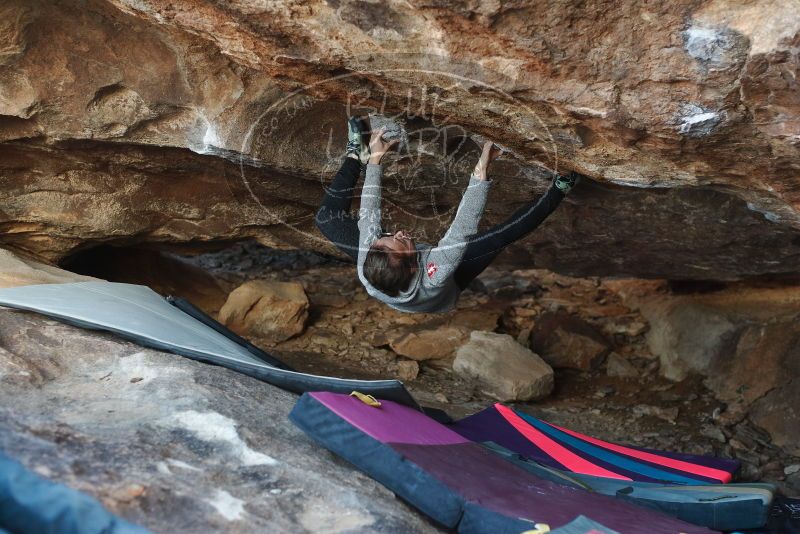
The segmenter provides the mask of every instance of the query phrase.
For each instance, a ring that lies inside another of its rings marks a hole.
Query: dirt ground
[[[622,280],[565,277],[543,270],[508,271],[489,269],[461,297],[457,310],[446,314],[407,314],[394,311],[367,295],[359,283],[350,264],[310,252],[281,252],[250,244],[238,244],[220,251],[192,256],[163,255],[160,268],[150,273],[116,268],[113,279],[148,284],[163,293],[177,293],[199,302],[209,313],[217,312],[228,292],[247,280],[260,279],[301,282],[312,305],[304,333],[275,345],[257,337],[250,340],[302,371],[345,377],[372,378],[400,378],[421,404],[442,409],[457,418],[473,413],[496,401],[476,383],[458,376],[452,369],[453,355],[415,363],[391,349],[400,332],[437,329],[488,330],[511,335],[527,346],[529,333],[543,313],[563,312],[580,318],[603,334],[615,356],[630,363],[628,376],[610,376],[605,362],[587,370],[555,369],[555,391],[544,400],[514,406],[556,424],[611,441],[682,452],[736,457],[742,461],[739,480],[776,482],[787,495],[800,495],[799,459],[772,444],[768,434],[740,415],[730,414],[696,376],[674,384],[658,375],[659,361],[650,352],[645,338],[649,325],[641,314],[623,304],[622,292],[654,293],[671,291],[666,281]],[[453,343],[453,353],[460,343],[442,338],[442,344]]]

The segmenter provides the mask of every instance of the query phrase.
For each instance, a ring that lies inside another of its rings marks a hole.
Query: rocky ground
[[[668,283],[660,281],[571,278],[540,270],[504,271],[489,269],[462,297],[457,310],[444,315],[398,313],[368,297],[354,276],[352,266],[313,253],[277,253],[257,246],[240,245],[224,251],[192,258],[191,262],[213,274],[223,286],[234,287],[243,280],[264,279],[300,282],[311,300],[309,316],[304,333],[278,343],[254,336],[253,340],[300,369],[311,372],[370,378],[392,376],[402,379],[420,401],[461,417],[497,400],[485,391],[492,385],[467,379],[454,372],[452,365],[458,347],[465,343],[474,329],[508,334],[541,354],[555,367],[555,388],[552,395],[538,401],[517,405],[544,419],[606,439],[671,450],[737,457],[743,462],[740,480],[777,482],[788,494],[800,494],[800,454],[795,447],[777,446],[770,434],[751,421],[746,410],[708,388],[702,376],[693,372],[678,383],[662,377],[662,360],[650,348],[660,348],[659,339],[652,339],[650,321],[661,321],[642,301],[653,302],[660,298],[687,298],[679,293],[710,290],[714,285]],[[717,334],[698,322],[696,332],[685,335],[689,344]],[[562,339],[540,339],[553,329],[565,333]],[[572,333],[594,332],[591,343]],[[767,359],[766,353],[754,350],[755,358]],[[732,348],[728,358],[744,358]],[[730,381],[746,381],[740,376],[731,375]],[[572,318],[566,325],[558,320],[564,316]],[[790,324],[798,324],[791,314]]]
[[[771,330],[794,333],[796,317],[779,313],[780,306],[797,312],[796,294],[784,284],[777,299],[774,288],[726,288],[652,281],[562,277],[546,271],[487,271],[463,296],[457,310],[444,315],[409,315],[395,312],[367,297],[356,281],[351,265],[310,252],[281,252],[251,244],[241,244],[192,257],[141,250],[105,249],[94,251],[75,264],[84,275],[151,285],[162,293],[184,295],[220,316],[276,282],[294,287],[259,310],[259,317],[272,313],[275,321],[250,322],[245,312],[236,328],[262,330],[266,325],[281,326],[249,338],[301,370],[348,377],[400,377],[419,401],[459,417],[479,410],[508,393],[505,365],[493,368],[477,382],[452,365],[479,331],[483,339],[502,338],[500,364],[513,357],[536,358],[542,375],[550,374],[549,382],[531,394],[536,400],[515,405],[549,421],[606,439],[656,448],[738,457],[743,463],[740,480],[776,482],[788,495],[800,494],[800,455],[786,439],[797,426],[791,421],[791,399],[780,388],[793,388],[791,366],[776,367],[788,382],[773,378],[775,357],[791,357],[794,337],[776,336]],[[232,531],[431,532],[437,529],[379,485],[313,443],[285,418],[297,397],[238,373],[141,347],[111,335],[71,327],[31,313],[0,308],[0,448],[36,472],[96,496],[112,511],[158,532],[203,530]],[[710,348],[718,337],[727,341],[738,375],[716,365],[727,387],[682,366],[698,361],[673,359],[664,347],[703,340]],[[0,285],[76,282],[85,278],[0,250]],[[770,301],[758,310],[774,319],[762,324],[750,315],[734,347],[724,334],[732,327],[721,318],[720,301],[753,310],[753,293]],[[760,403],[779,392],[786,429],[759,414]],[[665,325],[676,329],[682,312],[689,314],[699,333],[672,339]],[[747,368],[751,351],[762,365],[755,380],[770,389],[748,389]],[[687,375],[679,381],[664,378],[664,370]],[[745,398],[736,400],[729,391],[737,383]],[[761,345],[751,339],[753,329],[761,329]],[[534,349],[554,370],[528,350]]]

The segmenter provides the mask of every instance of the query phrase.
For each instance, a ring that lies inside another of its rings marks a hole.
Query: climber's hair
[[[399,255],[389,248],[373,244],[367,254],[363,267],[364,276],[371,285],[389,296],[396,296],[409,287],[415,275],[416,254],[408,255]]]

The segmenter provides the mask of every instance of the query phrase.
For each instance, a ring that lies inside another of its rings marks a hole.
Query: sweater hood
[[[418,254],[418,265],[417,274],[408,288],[396,296],[389,296],[371,284],[364,275],[362,266],[360,264],[357,270],[360,281],[365,288],[368,294],[389,305],[395,305],[407,303],[413,300],[419,291],[421,284],[423,274],[425,271],[425,259],[431,248],[429,245],[421,244],[417,244],[416,247]]]

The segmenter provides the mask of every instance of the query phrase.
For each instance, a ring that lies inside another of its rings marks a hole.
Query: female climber
[[[316,216],[316,226],[325,237],[356,262],[358,277],[370,295],[399,311],[435,313],[448,311],[454,307],[460,294],[494,259],[502,249],[531,232],[551,214],[573,186],[580,175],[573,172],[566,176],[556,176],[550,188],[539,200],[523,206],[502,223],[476,234],[492,182],[487,177],[488,167],[502,152],[491,142],[486,142],[449,230],[435,247],[416,242],[405,232],[383,233],[381,225],[381,195],[382,157],[398,142],[384,140],[385,129],[372,131],[368,146],[362,134],[368,132],[364,120],[354,117],[348,120],[348,141],[344,162],[326,192]],[[351,215],[350,210],[362,164],[367,164],[358,219]]]

